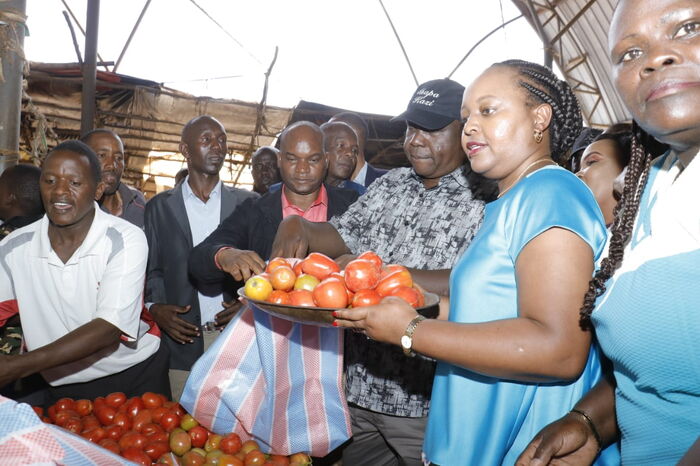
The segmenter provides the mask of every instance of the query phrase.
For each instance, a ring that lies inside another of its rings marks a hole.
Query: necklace
[[[509,191],[512,187],[520,181],[530,168],[534,166],[542,163],[546,163],[547,165],[555,163],[550,159],[538,159],[527,166],[522,170],[514,182],[510,184],[507,188],[498,194],[497,199],[501,198],[505,193]]]

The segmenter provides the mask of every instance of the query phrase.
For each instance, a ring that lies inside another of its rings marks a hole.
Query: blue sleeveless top
[[[652,166],[631,240],[626,248],[622,265],[607,285],[607,292],[599,300],[592,318],[601,347],[613,363],[615,378],[617,383],[616,398],[617,421],[621,432],[621,450],[623,463],[633,465],[675,465],[700,435],[700,157],[696,156],[681,174],[675,155],[669,154],[660,159]]]
[[[475,323],[518,317],[515,263],[521,250],[535,237],[553,227],[565,228],[580,236],[592,249],[596,260],[602,254],[606,239],[606,229],[601,212],[591,192],[581,180],[562,168],[551,166],[535,171],[523,179],[501,198],[487,205],[483,225],[452,271],[450,287],[450,321]],[[424,448],[427,459],[439,465],[511,465],[532,439],[544,426],[565,414],[599,380],[601,373],[597,350],[593,345],[584,371],[575,382],[540,384],[509,381],[478,374],[442,361],[437,366]],[[604,452],[598,464],[619,464],[618,452],[615,446]]]

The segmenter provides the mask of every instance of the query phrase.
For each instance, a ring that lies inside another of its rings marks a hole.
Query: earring
[[[534,138],[537,144],[541,143],[541,142],[543,138],[543,134],[541,130],[535,129],[534,132]]]

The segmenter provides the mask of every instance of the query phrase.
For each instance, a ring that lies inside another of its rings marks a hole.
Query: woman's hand
[[[597,455],[599,445],[588,425],[576,414],[569,413],[562,418],[548,425],[539,432],[519,457],[516,462],[516,466],[575,465],[592,464]]]
[[[412,319],[416,317],[417,313],[408,303],[398,297],[385,297],[379,305],[334,311],[335,320],[334,325],[342,327],[361,330],[369,337],[374,340],[399,345],[401,338]]]

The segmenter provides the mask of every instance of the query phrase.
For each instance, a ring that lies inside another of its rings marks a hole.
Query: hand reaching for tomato
[[[296,215],[291,215],[282,220],[279,226],[273,243],[270,257],[304,258],[307,254],[309,249],[309,245],[306,232],[304,226],[304,219]]]
[[[363,330],[367,336],[374,340],[398,345],[409,323],[417,316],[417,312],[405,301],[397,297],[390,296],[383,299],[379,305],[334,311],[334,326]]]
[[[264,271],[266,267],[265,263],[256,252],[252,251],[235,249],[235,248],[221,249],[216,256],[217,262],[222,270],[228,273],[237,281],[246,281],[252,276],[260,273]]]

